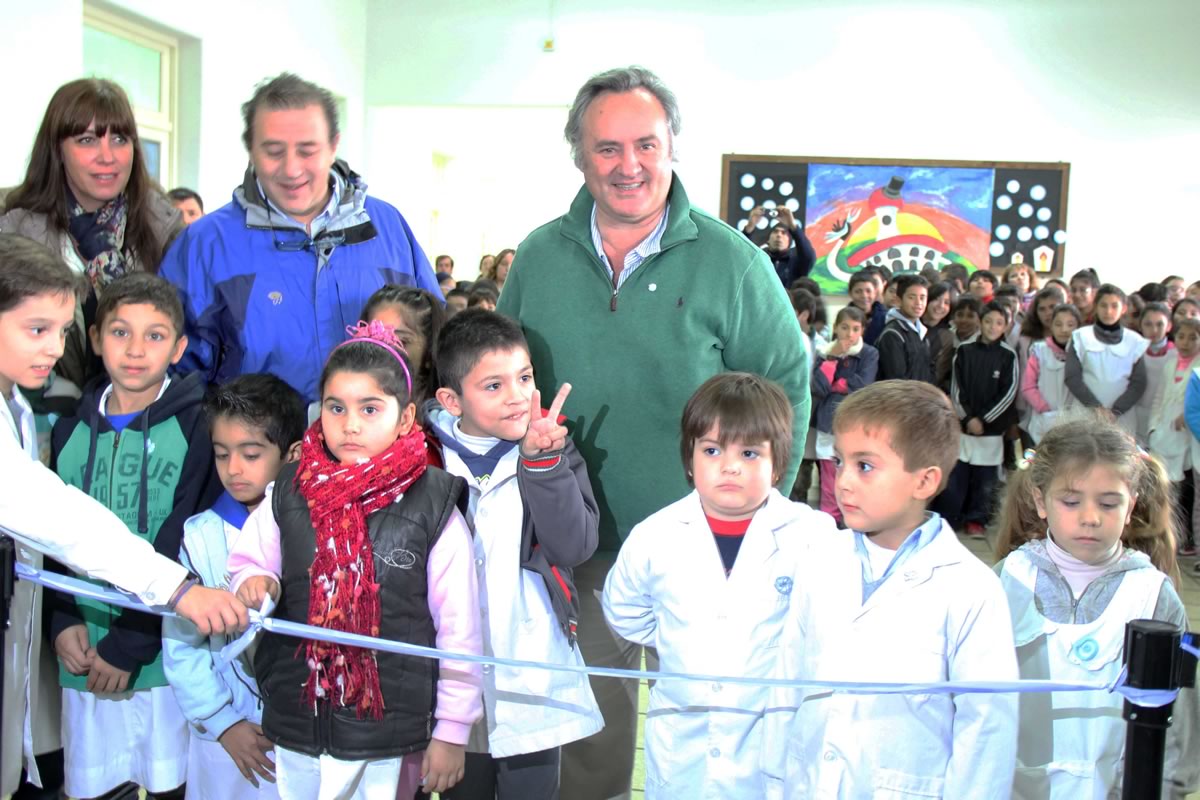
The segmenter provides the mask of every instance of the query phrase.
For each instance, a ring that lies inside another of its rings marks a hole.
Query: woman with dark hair
[[[511,249],[502,249],[495,257],[492,266],[487,270],[481,273],[481,278],[493,281],[497,284],[498,291],[502,289],[505,282],[513,259],[515,255],[515,250]]]
[[[77,324],[68,337],[63,358],[58,362],[59,385],[51,390],[54,395],[78,397],[83,384],[99,371],[99,362],[92,356],[86,333],[96,301],[108,283],[127,272],[140,270],[156,272],[168,242],[183,228],[181,216],[147,172],[131,105],[123,89],[112,81],[90,78],[68,82],[55,92],[47,108],[35,140],[24,181],[7,195],[0,231],[20,234],[47,245],[74,270],[87,276],[91,292],[77,312]]]
[[[951,309],[957,300],[958,292],[954,284],[947,281],[933,283],[929,288],[926,308],[921,320],[928,330],[926,337],[930,352],[931,363],[937,363],[938,356],[945,346],[952,345],[953,333],[951,326]]]

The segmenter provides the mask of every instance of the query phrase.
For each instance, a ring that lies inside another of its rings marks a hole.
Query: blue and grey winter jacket
[[[225,666],[218,668],[216,657],[230,639],[224,635],[202,636],[192,623],[180,617],[168,617],[163,619],[163,658],[166,675],[181,710],[187,719],[193,733],[203,739],[216,741],[228,728],[241,721],[261,723],[262,705],[257,685],[240,658]],[[212,508],[188,519],[184,527],[183,545],[179,554],[181,563],[200,577],[203,586],[228,589],[226,523],[240,529],[248,516],[246,507],[225,492]]]
[[[302,225],[268,206],[251,167],[247,169],[243,185],[237,188],[230,203],[193,223],[176,239],[164,258],[159,272],[178,288],[185,310],[188,347],[179,370],[202,370],[211,382],[221,383],[242,374],[267,371],[285,379],[309,401],[317,399],[319,374],[330,351],[347,338],[346,327],[356,323],[368,297],[385,284],[416,285],[442,298],[432,268],[403,216],[389,204],[367,196],[365,181],[338,160],[330,173],[340,200],[332,218],[311,239]]]

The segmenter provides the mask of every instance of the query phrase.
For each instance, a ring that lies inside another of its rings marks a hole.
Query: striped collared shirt
[[[614,290],[618,291],[630,275],[649,257],[661,251],[661,241],[666,229],[670,208],[668,202],[657,225],[652,232],[625,256],[623,268],[617,278]],[[594,204],[590,220],[592,240],[598,256],[608,273],[610,281],[613,277],[613,269],[605,252],[597,221],[596,209]]]
[[[323,211],[307,225],[300,223],[290,215],[275,204],[265,192],[260,182],[256,177],[256,183],[260,195],[266,202],[274,213],[280,215],[305,229],[311,239],[316,238],[332,221],[335,217],[340,203],[342,191],[342,183],[336,173],[330,172],[330,197]]]
[[[880,585],[891,575],[899,570],[900,566],[918,551],[934,540],[942,528],[942,519],[937,512],[926,512],[926,519],[914,532],[907,537],[897,550],[882,575],[875,577],[874,572],[864,539],[866,534],[858,531],[854,532],[856,551],[862,566],[862,600],[864,604]]]

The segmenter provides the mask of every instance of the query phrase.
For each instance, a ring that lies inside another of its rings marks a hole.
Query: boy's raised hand
[[[530,423],[526,434],[519,446],[520,454],[526,458],[535,458],[543,453],[561,450],[565,445],[566,439],[569,434],[566,428],[557,421],[571,387],[570,383],[563,383],[552,404],[548,414],[543,417],[540,392],[535,388],[530,399]]]

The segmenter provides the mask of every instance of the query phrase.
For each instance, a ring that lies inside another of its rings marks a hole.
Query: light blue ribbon
[[[250,609],[250,625],[240,637],[222,649],[218,659],[226,665],[248,648],[260,631],[411,656],[526,669],[538,669],[596,676],[642,680],[685,680],[746,686],[813,689],[850,694],[987,694],[1103,691],[1119,693],[1134,704],[1145,707],[1160,707],[1175,700],[1178,691],[1141,690],[1125,686],[1125,670],[1111,683],[1083,683],[1042,680],[995,681],[948,681],[925,683],[903,683],[799,680],[637,670],[540,662],[456,652],[327,629],[273,618],[269,614],[273,606],[268,596],[262,611]],[[56,573],[46,573],[22,564],[16,564],[17,577],[50,589],[102,601],[114,605],[164,616],[178,616],[163,607],[148,607],[129,594]],[[1183,648],[1195,656],[1197,648],[1184,644]]]

